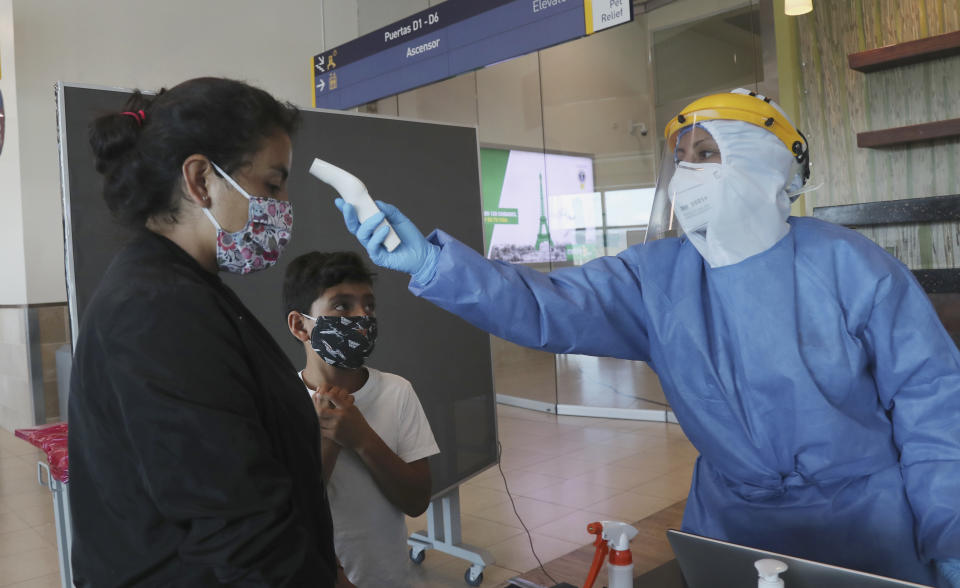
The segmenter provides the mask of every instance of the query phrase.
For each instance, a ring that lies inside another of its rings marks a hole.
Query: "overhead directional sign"
[[[312,57],[314,106],[337,109],[349,108],[577,38],[632,20],[632,0],[448,0],[440,4]]]

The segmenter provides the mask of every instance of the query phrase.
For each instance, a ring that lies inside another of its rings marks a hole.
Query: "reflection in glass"
[[[606,225],[614,227],[634,226],[645,227],[648,223],[653,201],[655,189],[651,187],[626,190],[612,190],[604,193]]]
[[[654,32],[652,48],[656,85],[657,103],[662,104],[678,98],[694,97],[739,86],[751,86],[764,79],[759,38],[759,6],[753,5]]]

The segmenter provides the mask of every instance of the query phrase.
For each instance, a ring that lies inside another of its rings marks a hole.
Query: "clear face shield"
[[[651,215],[645,242],[670,237],[679,237],[685,233],[678,220],[678,214],[685,215],[684,225],[695,231],[699,224],[706,225],[710,203],[698,202],[696,198],[690,198],[696,186],[716,180],[716,174],[722,161],[722,155],[716,141],[707,129],[694,119],[691,124],[678,129],[667,138],[658,176]]]
[[[790,199],[800,192],[809,175],[809,162],[806,141],[780,108],[764,97],[742,89],[730,93],[710,95],[693,102],[666,124],[664,150],[645,242],[686,235],[703,251],[707,246],[706,239],[722,248],[738,249],[737,222],[747,231],[756,228],[761,234],[759,242],[770,239],[762,235],[771,223],[785,224]],[[777,209],[770,214],[784,217],[781,221],[764,216],[763,208],[769,204]],[[722,264],[741,255],[741,251],[722,257]],[[710,226],[713,231],[712,237],[706,237]]]

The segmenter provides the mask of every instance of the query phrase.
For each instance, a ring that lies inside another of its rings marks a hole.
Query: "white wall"
[[[0,208],[4,215],[4,226],[0,233],[0,305],[23,303],[26,297],[25,263],[23,253],[23,219],[20,194],[19,115],[17,100],[15,78],[16,73],[14,25],[12,0],[0,0],[0,77],[0,92],[2,92],[6,116],[5,143],[0,158]]]
[[[347,0],[344,4],[357,4],[359,35],[363,35],[419,12],[439,3],[435,0]],[[338,0],[333,0],[327,4],[329,8]]]
[[[356,36],[355,8],[351,13],[348,2],[333,0],[327,3],[347,7],[337,15],[341,21],[325,28],[323,0],[166,0],[162,2],[139,0],[100,0],[91,3],[72,0],[12,0],[14,47],[7,47],[11,0],[0,0],[0,35],[4,74],[0,84],[6,84],[8,72],[16,71],[16,98],[2,86],[8,110],[19,124],[21,185],[7,176],[16,163],[16,149],[5,150],[0,160],[0,203],[14,226],[21,205],[24,224],[0,231],[0,251],[15,259],[0,266],[0,304],[30,304],[65,301],[62,222],[53,84],[58,81],[154,89],[206,74],[244,79],[298,105],[311,104],[310,57],[324,49],[323,31],[334,30],[348,39]],[[7,137],[16,140],[17,128],[12,124]]]
[[[322,5],[324,38],[325,43],[323,49],[339,46],[359,36],[359,29],[358,25],[359,11],[357,0],[319,0],[318,4]],[[392,0],[381,0],[388,3]],[[312,54],[320,53],[319,49]]]

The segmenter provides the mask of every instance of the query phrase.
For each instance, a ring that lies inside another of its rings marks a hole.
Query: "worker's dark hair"
[[[336,252],[313,252],[301,255],[291,261],[286,269],[283,287],[283,300],[285,311],[285,316],[294,311],[309,314],[311,305],[326,289],[345,282],[373,284],[374,274],[367,267],[363,260],[357,253],[348,251],[338,251]]]
[[[94,120],[89,127],[89,141],[96,159],[96,170],[104,176],[103,196],[109,209],[118,220],[132,226],[142,226],[150,217],[161,216],[174,223],[180,204],[178,189],[184,160],[192,154],[204,154],[230,174],[249,162],[249,158],[261,148],[264,140],[278,132],[293,135],[299,122],[299,111],[290,103],[281,103],[265,91],[236,80],[207,77],[189,80],[149,97],[136,90],[121,111],[106,114]]]

